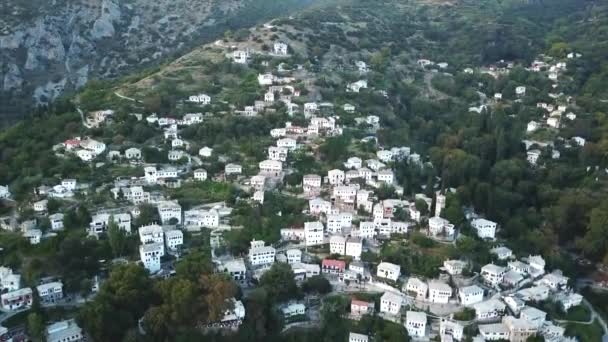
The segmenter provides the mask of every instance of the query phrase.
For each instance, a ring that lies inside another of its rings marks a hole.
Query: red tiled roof
[[[328,267],[335,268],[345,269],[346,265],[345,261],[339,260],[328,259],[324,259],[322,262],[322,266],[324,267]]]
[[[369,304],[370,303],[361,300],[355,299],[353,298],[351,301],[351,305],[362,306],[368,306]]]

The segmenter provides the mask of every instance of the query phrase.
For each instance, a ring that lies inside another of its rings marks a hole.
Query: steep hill
[[[228,29],[235,30],[253,25],[257,22],[309,5],[313,0],[298,1],[292,0],[278,2],[269,0],[161,0],[157,1],[137,0],[55,0],[51,1],[29,0],[8,0],[1,3],[0,27],[0,126],[19,117],[36,106],[46,104],[65,92],[79,88],[91,79],[116,77],[137,68],[150,66],[170,56],[176,56],[199,44],[216,38]]]

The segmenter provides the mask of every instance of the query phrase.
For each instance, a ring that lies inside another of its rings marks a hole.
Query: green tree
[[[279,302],[288,300],[296,297],[298,293],[298,289],[295,281],[293,272],[290,266],[284,263],[275,263],[267,272],[263,274],[260,280],[260,285],[265,288],[268,292],[272,294],[273,299]]]
[[[113,215],[109,217],[109,222],[107,230],[108,240],[114,256],[118,257],[122,256],[125,250],[127,243],[127,239],[125,231],[121,229],[115,221]]]
[[[313,293],[326,294],[331,292],[332,288],[331,284],[325,277],[318,275],[319,276],[314,276],[307,279],[302,285],[302,290],[307,293]]]
[[[603,259],[608,260],[608,200],[604,200],[600,205],[591,211],[589,223],[587,226],[587,230],[583,238],[582,238],[577,241],[577,245],[584,253],[584,254],[597,260]]]
[[[44,337],[45,323],[40,313],[33,312],[27,315],[27,330],[28,334],[32,339],[33,341],[38,342],[44,341]]]
[[[126,265],[120,265],[113,269],[108,279],[103,284],[100,291],[93,300],[85,304],[80,311],[78,318],[80,324],[96,341],[120,341],[130,328],[137,325],[138,320],[142,317],[146,309],[150,305],[152,298],[152,283],[146,270],[141,265],[130,264]]]

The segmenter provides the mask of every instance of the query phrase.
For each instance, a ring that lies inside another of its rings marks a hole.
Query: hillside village
[[[92,109],[81,101],[82,132],[52,146],[53,155],[92,170],[121,170],[120,175],[105,171],[98,179],[74,176],[28,189],[31,201],[0,220],[2,229],[20,234],[31,246],[44,245],[75,226],[91,240],[109,240],[114,259],[104,264],[140,264],[153,281],[175,277],[179,261],[208,248],[215,274],[226,274],[239,289],[238,295],[224,299],[219,316],[199,323],[204,332],[237,331],[250,314],[245,303],[249,293],[284,271],[303,289],[322,284],[330,289],[306,292],[301,296],[288,296],[274,305],[288,329],[320,325],[329,304],[339,298],[346,303],[345,312],[333,312],[354,322],[348,342],[372,342],[376,338],[355,327],[369,315],[400,326],[413,341],[527,341],[536,336],[555,342],[579,340],[568,328],[578,314],[608,335],[606,323],[581,293],[577,281],[542,254],[524,252],[505,238],[505,223],[488,218],[488,209],[460,204],[461,189],[444,178],[455,174],[428,173],[436,158],[418,144],[395,144],[385,137],[392,122],[359,102],[371,99],[380,106],[392,104],[396,96],[373,72],[378,65],[369,58],[354,59],[339,68],[348,70],[348,77],[336,78],[329,69],[311,66],[304,56],[305,46],[277,27],[297,25],[298,21],[285,19],[253,29],[249,35],[263,41],[226,38],[199,50],[214,55],[225,68],[248,71],[246,80],[214,80],[249,86],[258,97],[244,96],[232,104],[225,91],[194,91],[182,97],[172,111],[121,113],[121,108],[109,106]],[[564,139],[558,132],[573,126],[585,113],[578,112],[577,96],[568,92],[566,70],[583,55],[572,49],[563,59],[540,54],[529,66],[503,60],[458,70],[446,62],[431,60],[422,53],[404,67],[431,79],[427,96],[443,92],[437,82],[445,77],[490,77],[499,81],[523,70],[534,75],[537,84],[510,84],[497,93],[479,83],[478,102],[470,105],[467,115],[482,116],[506,106],[521,106],[533,113],[525,126],[517,125],[526,151],[518,156],[529,170],[542,169],[585,146],[587,140],[579,135]],[[85,291],[55,274],[42,274],[36,285],[6,264],[0,269],[2,321],[36,306],[82,306],[95,298],[109,275],[100,269]],[[68,334],[78,341],[88,334],[70,315],[46,324],[46,341],[62,341]],[[127,121],[146,132],[144,140],[110,139],[98,133]],[[148,107],[149,101],[140,81],[115,91],[116,100]],[[264,129],[263,135],[247,134],[248,147],[212,138],[226,129],[237,136],[250,125],[256,132]],[[0,198],[10,202],[16,199],[10,186],[0,186]],[[539,95],[538,83],[549,84],[552,90],[546,97]],[[1,330],[1,336],[18,335],[20,327]],[[143,317],[138,324],[141,335],[147,328]],[[324,96],[328,87],[341,96]],[[253,122],[269,116],[270,125]],[[422,178],[417,188],[408,176]],[[227,128],[233,120],[243,127]]]

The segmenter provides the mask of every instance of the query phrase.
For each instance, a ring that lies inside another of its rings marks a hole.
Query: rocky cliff
[[[263,10],[264,6],[274,6],[270,0],[3,0],[0,6],[0,124],[18,117],[28,110],[46,104],[65,92],[83,86],[89,79],[114,77],[136,68],[148,66],[166,57],[208,40],[217,38],[225,29],[234,29],[253,24],[265,16],[279,14]],[[308,1],[284,1],[296,7]],[[277,10],[283,11],[287,8],[283,6]]]

